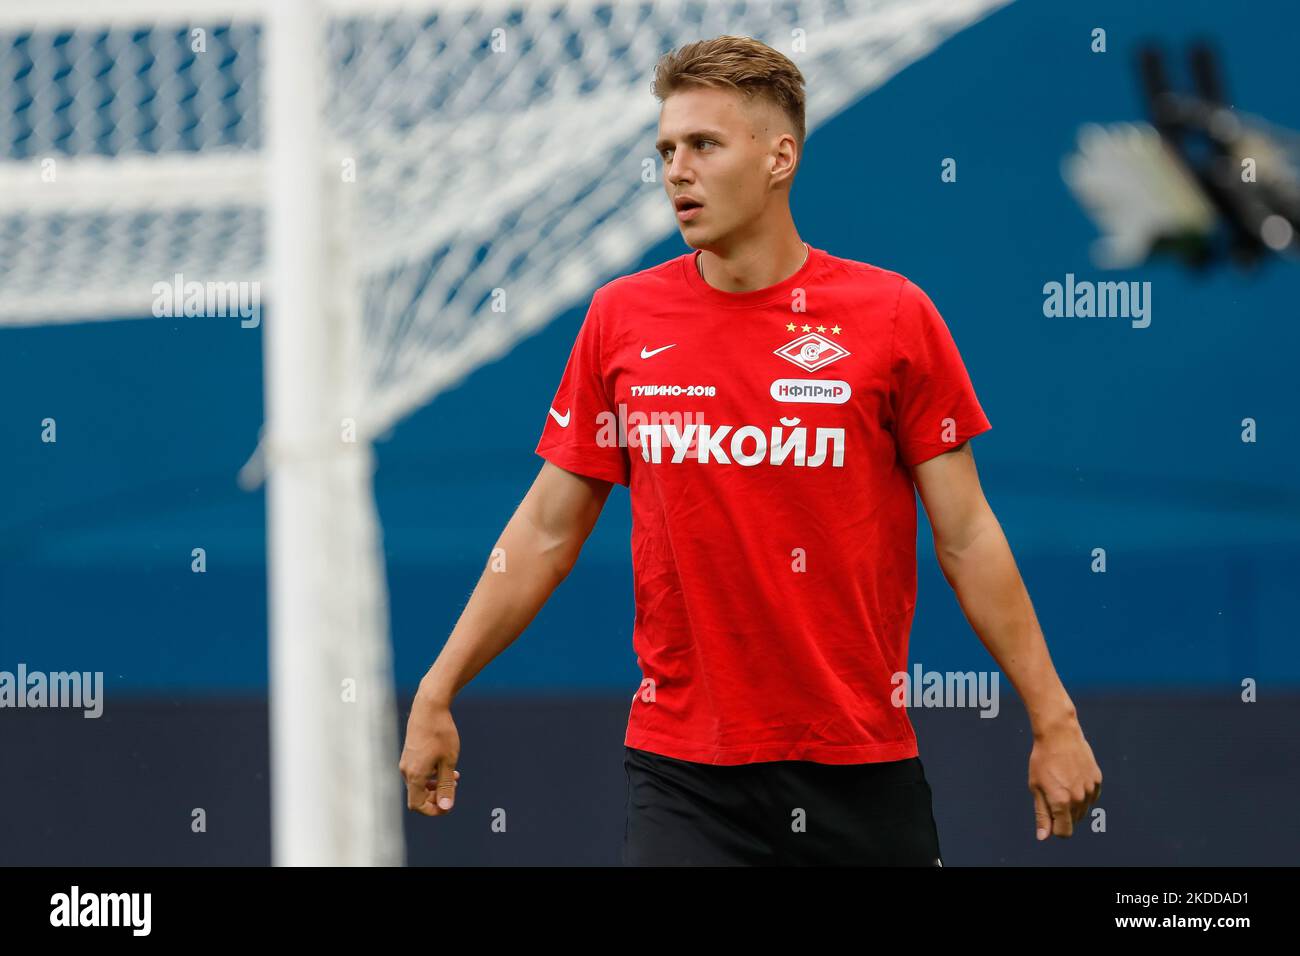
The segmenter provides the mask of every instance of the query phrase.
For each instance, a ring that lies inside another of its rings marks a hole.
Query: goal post
[[[312,0],[278,0],[270,6],[266,32],[269,261],[277,296],[264,332],[266,419],[262,451],[267,460],[268,537],[273,861],[278,864],[397,864],[403,860],[392,685],[382,567],[371,483],[373,458],[368,437],[358,434],[360,316],[350,269],[348,194],[325,146],[325,19]]]

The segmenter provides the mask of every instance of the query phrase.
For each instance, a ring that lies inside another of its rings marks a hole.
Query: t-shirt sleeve
[[[577,335],[554,400],[549,408],[536,453],[560,468],[586,476],[627,485],[629,481],[630,460],[625,447],[620,447],[617,412],[610,395],[603,358],[600,303],[601,293],[597,290]]]
[[[893,338],[890,399],[893,413],[895,439],[900,457],[907,466],[911,467],[957,447],[966,440],[992,428],[979,402],[970,378],[948,327],[930,298],[910,280],[904,280],[898,302]]]

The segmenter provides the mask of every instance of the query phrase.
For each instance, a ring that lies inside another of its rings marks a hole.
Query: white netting
[[[375,435],[557,314],[675,228],[661,185],[642,181],[643,160],[652,159],[658,105],[648,90],[656,58],[692,39],[727,33],[754,35],[792,56],[807,76],[810,131],[1003,0],[794,0],[785,3],[700,0],[614,3],[542,1],[458,3],[335,5],[328,32],[329,120],[340,177],[355,175],[356,263],[364,284],[363,434]],[[137,1],[103,11],[85,4],[0,16],[0,150],[0,322],[17,323],[151,315],[154,284],[178,274],[199,281],[267,281],[259,167],[262,106],[261,24],[251,3],[201,3],[188,15],[174,4],[154,9]],[[490,309],[493,289],[506,290],[507,311]]]

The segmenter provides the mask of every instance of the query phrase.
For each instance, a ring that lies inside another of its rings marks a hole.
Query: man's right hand
[[[568,575],[612,488],[613,482],[567,471],[546,460],[541,466],[536,479],[504,530],[464,610],[433,666],[422,680],[411,709],[399,769],[407,785],[409,809],[430,817],[445,814],[454,806],[460,740],[449,709],[453,695],[522,633],[560,582]],[[510,562],[510,574],[504,573],[506,554]]]
[[[416,694],[408,721],[404,749],[398,766],[407,786],[409,809],[427,816],[445,815],[454,805],[456,784],[460,775],[455,768],[459,755],[459,736],[448,705],[428,698],[422,690]]]

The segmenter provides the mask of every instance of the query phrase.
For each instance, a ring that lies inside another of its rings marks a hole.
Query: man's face
[[[694,249],[723,249],[736,237],[746,235],[775,196],[773,169],[779,158],[775,147],[785,128],[776,109],[763,101],[746,101],[741,94],[724,88],[689,88],[669,95],[663,103],[659,122],[657,148],[664,167],[664,187],[685,242]],[[675,201],[685,196],[701,205],[692,211],[680,211]]]

